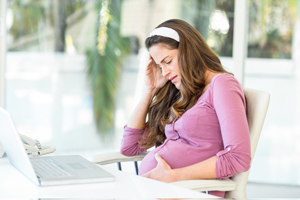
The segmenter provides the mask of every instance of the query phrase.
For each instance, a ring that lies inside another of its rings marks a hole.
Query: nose
[[[169,67],[164,66],[160,67],[162,68],[162,74],[165,78],[170,72],[171,71],[167,68]]]

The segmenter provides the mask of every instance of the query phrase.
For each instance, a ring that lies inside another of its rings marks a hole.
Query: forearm
[[[143,129],[145,126],[146,117],[149,106],[153,98],[153,97],[157,90],[154,90],[150,91],[146,91],[146,92],[143,97],[138,104],[131,115],[127,124],[128,127],[138,129]]]
[[[217,178],[216,171],[216,166],[217,156],[214,156],[204,161],[186,167],[175,169],[173,169],[173,173],[174,173],[173,177],[175,177],[175,180],[173,181],[191,180],[200,179],[215,179]]]

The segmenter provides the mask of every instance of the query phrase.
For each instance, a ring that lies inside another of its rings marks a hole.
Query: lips
[[[170,77],[170,81],[172,81],[173,83],[173,81],[177,76],[178,75],[175,76],[171,78]]]

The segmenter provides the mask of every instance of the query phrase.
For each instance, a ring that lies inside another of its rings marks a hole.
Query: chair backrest
[[[269,104],[270,96],[268,92],[248,88],[244,88],[244,92],[246,100],[247,119],[248,123],[250,136],[251,146],[251,163],[252,163],[258,142],[263,125]],[[235,190],[226,192],[225,198],[246,198],[246,186],[249,174],[251,168],[246,172],[240,173],[231,178],[234,181],[238,184]]]

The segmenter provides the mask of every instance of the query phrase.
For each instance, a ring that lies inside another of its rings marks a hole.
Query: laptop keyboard
[[[50,158],[40,158],[38,159],[31,159],[31,162],[35,171],[38,176],[43,178],[54,177],[67,177],[72,175],[60,167],[59,166],[55,161]]]

